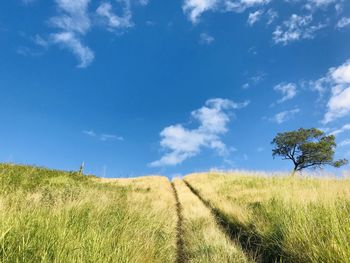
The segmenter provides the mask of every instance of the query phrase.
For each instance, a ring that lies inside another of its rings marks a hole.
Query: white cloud
[[[270,121],[275,122],[279,124],[281,124],[292,118],[294,115],[300,112],[300,109],[298,108],[296,108],[291,110],[285,111],[283,111],[276,114],[276,115],[269,119]]]
[[[33,57],[42,55],[43,53],[40,51],[34,50],[34,49],[23,46],[16,48],[17,55],[18,54],[24,56],[33,56]]]
[[[271,0],[225,0],[224,3],[226,10],[231,11],[238,12],[242,12],[246,10],[248,8],[266,5],[267,4],[271,2]]]
[[[211,11],[222,11],[226,12],[230,11],[237,12],[241,12],[250,7],[259,6],[266,4],[270,2],[270,0],[184,0],[183,7],[182,5],[183,11],[192,22],[193,23],[197,23],[200,17],[204,12]]]
[[[337,135],[347,131],[350,131],[350,123],[348,124],[343,125],[340,129],[335,130],[329,134],[333,135]]]
[[[328,19],[332,12],[336,15],[340,15],[344,0],[285,0],[281,3],[297,4],[291,8],[285,7],[286,10],[292,10],[296,13],[286,13],[291,16],[283,18],[283,21],[272,31],[274,44],[286,45],[289,43],[305,39],[313,39],[318,31],[332,23],[335,19]],[[273,0],[183,0],[182,8],[184,13],[193,24],[197,24],[204,13],[209,12],[216,12],[220,13],[227,12],[234,12],[236,13],[243,12],[250,8],[256,8],[252,11],[248,15],[247,23],[250,27],[262,19],[266,20],[266,25],[268,26],[275,22],[279,16],[286,12],[277,12],[270,4]],[[338,24],[341,26],[349,25],[347,20],[343,20]],[[334,7],[335,11],[330,11],[328,7]],[[324,12],[324,15],[320,16],[319,12]]]
[[[335,7],[334,5],[337,14],[339,14],[343,12],[343,3],[341,2],[336,4],[335,3]]]
[[[69,0],[55,0],[56,3],[59,10],[60,15],[51,18],[50,21],[53,26],[58,28],[66,32],[72,32],[77,33],[84,34],[90,29],[91,23],[88,13],[88,6],[91,0],[77,0],[73,1]]]
[[[83,68],[87,67],[94,59],[94,54],[90,48],[82,44],[81,41],[74,33],[70,32],[62,32],[60,33],[56,33],[51,35],[51,40],[52,38],[53,43],[61,44],[63,47],[67,48],[72,51],[73,54],[79,59],[80,63],[77,67]]]
[[[278,17],[279,16],[277,11],[276,11],[273,9],[269,9],[266,14],[267,16],[267,25],[269,25],[273,23]]]
[[[335,120],[343,117],[350,114],[350,60],[340,66],[336,68],[331,68],[328,73],[328,75],[324,78],[327,85],[331,86],[331,96],[327,104],[327,111],[322,122],[326,124]]]
[[[266,73],[262,72],[257,72],[257,73],[251,76],[247,79],[248,81],[242,85],[243,90],[244,89],[247,89],[253,86],[257,85],[262,82],[265,78],[266,77]],[[255,52],[253,51],[247,51],[250,52]]]
[[[339,143],[340,148],[341,147],[350,145],[350,139],[346,139],[342,141]]]
[[[184,12],[193,23],[197,23],[199,18],[202,13],[209,10],[214,9],[220,1],[221,0],[185,0],[182,7]]]
[[[124,139],[123,137],[115,135],[116,134],[101,134],[99,137],[100,140],[103,141],[112,140],[116,140],[123,141]]]
[[[340,19],[337,24],[336,27],[341,28],[347,27],[350,26],[350,17],[344,17]]]
[[[50,44],[49,41],[48,41],[40,36],[41,35],[34,35],[36,36],[32,38],[33,42],[39,46],[40,46],[44,48],[48,48],[49,44]]]
[[[248,49],[248,53],[252,55],[257,55],[258,53],[255,47],[253,47],[255,46],[251,47]]]
[[[311,81],[310,80],[309,85],[312,91],[317,91],[321,97],[325,94],[328,88],[330,82],[330,78],[327,76],[328,77],[323,77],[315,81]]]
[[[268,26],[275,22],[279,15],[277,11],[275,11],[272,7],[265,12],[264,10],[258,10],[254,12],[249,13],[247,21],[248,26],[252,26],[262,19],[266,20],[266,25]]]
[[[108,134],[104,133],[100,134],[96,134],[93,130],[83,130],[82,132],[86,135],[92,137],[94,137],[102,141],[116,141],[114,140],[123,141],[124,139],[124,138],[120,136],[113,134]]]
[[[314,10],[316,8],[323,8],[329,6],[331,4],[333,4],[340,1],[338,0],[308,0],[305,6],[307,9]]]
[[[249,13],[249,15],[247,21],[248,25],[252,26],[261,19],[263,12],[262,10],[259,10],[252,13]]]
[[[140,0],[138,1],[141,6],[144,6],[148,5],[149,1],[150,0]]]
[[[206,33],[202,33],[201,32],[200,37],[199,43],[202,44],[206,44],[208,45],[215,41],[215,38],[212,36]]]
[[[276,27],[275,31],[273,33],[273,39],[276,44],[281,44],[286,45],[291,42],[303,39],[310,39],[314,38],[314,33],[326,25],[321,24],[315,25],[312,24],[313,19],[312,15],[300,16],[296,14],[292,14],[290,18],[284,21],[282,25]]]
[[[56,28],[60,31],[50,34],[48,45],[49,43],[57,44],[71,51],[76,56],[79,61],[78,67],[84,68],[90,65],[93,61],[95,56],[93,51],[88,46],[83,43],[83,39],[92,27],[96,25],[96,22],[101,21],[105,29],[112,31],[118,29],[133,27],[131,7],[131,3],[135,3],[141,6],[144,6],[148,4],[148,0],[140,0],[133,2],[130,0],[123,0],[105,1],[98,6],[95,14],[88,9],[92,2],[91,0],[55,0],[57,11],[57,15],[50,18],[49,23],[52,27]],[[119,5],[118,7],[123,11],[121,16],[116,15],[114,11],[114,5]],[[39,46],[45,44],[43,41],[37,38]]]
[[[336,68],[331,68],[330,70],[330,74],[332,78],[336,84],[349,84],[350,82],[350,60],[340,66]]]
[[[330,99],[327,104],[328,110],[325,115],[323,121],[325,124],[347,115],[350,114],[350,87],[344,89],[339,86],[336,86],[332,88],[332,95]]]
[[[311,90],[317,91],[322,97],[326,94],[330,93],[327,105],[327,110],[322,121],[323,125],[329,123],[335,120],[346,116],[350,114],[350,60],[349,60],[338,67],[334,67],[329,69],[327,74],[319,79],[315,81],[310,81]]]
[[[256,151],[259,152],[263,152],[264,150],[264,148],[262,147],[258,147]]]
[[[243,89],[248,89],[250,86],[250,84],[248,83],[244,83],[242,86]]]
[[[44,54],[44,53],[48,48],[50,44],[51,43],[47,40],[38,35],[33,36],[35,37],[29,37],[28,40],[29,40],[35,44],[33,47],[33,45],[25,46],[20,46],[16,48],[17,55],[18,54],[24,56],[33,56],[31,57],[40,56]],[[27,38],[25,34],[22,35],[22,36]],[[1,27],[0,29],[1,31]]]
[[[61,31],[57,33],[52,33],[50,37],[53,43],[58,44],[68,49],[77,57],[80,62],[79,67],[83,68],[88,66],[94,59],[94,55],[93,51],[82,43],[81,37],[85,35],[91,26],[91,22],[88,13],[88,6],[91,0],[77,0],[73,1],[67,0],[56,0],[57,8],[58,6],[59,15],[51,18],[50,22],[52,26],[57,28]]]
[[[133,24],[131,20],[132,16],[130,5],[130,2],[126,0],[127,1],[122,1],[124,2],[123,15],[119,16],[114,13],[113,12],[113,8],[111,3],[107,2],[103,3],[98,7],[96,11],[97,15],[101,17],[106,20],[106,23],[109,29],[112,30],[120,28],[128,28],[133,26]]]
[[[258,72],[250,78],[250,81],[255,85],[259,83],[264,80],[265,76],[266,78],[266,73],[262,72]]]
[[[297,93],[297,88],[296,84],[292,83],[280,83],[274,87],[274,90],[281,93],[282,94],[282,98],[277,101],[277,103],[282,103],[295,97]]]
[[[92,130],[83,130],[83,133],[89,136],[94,137],[96,136],[96,133]]]
[[[339,0],[308,0],[308,2],[316,5],[317,6],[322,6],[329,5],[329,4],[337,2]]]
[[[154,21],[148,20],[146,22],[147,27],[148,26],[155,26],[156,24]]]
[[[160,134],[162,138],[160,143],[162,148],[167,151],[159,160],[150,163],[150,166],[154,167],[170,165],[176,165],[182,163],[183,161],[200,153],[203,148],[207,148],[212,149],[222,155],[226,154],[228,150],[226,146],[219,137],[229,131],[227,126],[230,120],[230,112],[234,109],[246,107],[249,103],[248,101],[243,103],[236,103],[230,100],[218,98],[208,100],[203,107],[191,113],[192,118],[199,122],[199,126],[194,129],[189,129],[180,124],[172,125],[164,128]]]

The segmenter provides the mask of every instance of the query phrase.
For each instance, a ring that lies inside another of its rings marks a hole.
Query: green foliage
[[[280,156],[285,160],[291,160],[294,165],[294,171],[300,171],[303,169],[311,167],[322,167],[325,165],[330,165],[335,167],[339,167],[349,162],[345,159],[334,161],[334,152],[336,145],[334,135],[325,135],[324,132],[314,128],[308,129],[301,128],[295,131],[280,133],[273,139],[272,143],[276,147],[272,150],[273,154],[273,157]]]
[[[33,192],[43,187],[52,186],[62,187],[67,186],[75,186],[78,184],[83,185],[89,183],[89,178],[94,178],[91,176],[83,176],[77,172],[66,172],[38,167],[22,165],[4,164],[0,164],[0,193],[11,193],[19,189],[23,191],[29,192]]]

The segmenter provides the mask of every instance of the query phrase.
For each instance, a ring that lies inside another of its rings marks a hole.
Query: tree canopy
[[[321,130],[315,128],[305,129],[301,128],[297,130],[282,133],[278,133],[271,143],[276,147],[272,151],[273,157],[280,156],[285,160],[291,160],[294,165],[294,173],[303,169],[311,167],[316,168],[320,168],[326,165],[330,165],[335,167],[339,167],[349,162],[345,159],[343,159],[334,161],[334,153],[336,146],[334,135],[327,135]]]

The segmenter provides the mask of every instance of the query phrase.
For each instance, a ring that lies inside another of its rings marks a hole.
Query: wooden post
[[[83,161],[81,165],[80,164],[79,174],[83,175],[85,163]]]

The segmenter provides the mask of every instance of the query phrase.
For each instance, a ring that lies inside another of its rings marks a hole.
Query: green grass
[[[175,258],[176,235],[175,228],[177,219],[174,200],[168,180],[162,177],[153,177],[136,179],[107,181],[74,173],[63,172],[25,166],[0,165],[0,262],[173,262]],[[155,197],[161,195],[161,199]]]
[[[349,262],[350,256],[350,179],[341,179],[324,178],[320,179],[303,177],[299,178],[281,177],[259,177],[246,174],[219,174],[211,173],[207,174],[191,175],[184,178],[191,186],[230,227],[233,235],[237,237],[246,249],[254,250],[260,254],[260,259],[264,261],[303,262]]]

